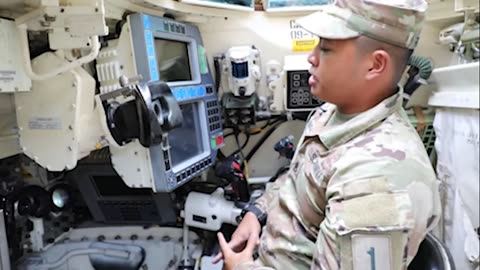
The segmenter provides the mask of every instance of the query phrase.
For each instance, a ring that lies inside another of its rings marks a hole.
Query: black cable
[[[215,85],[216,93],[218,93],[221,82],[221,77],[220,60],[222,58],[218,57],[214,57],[214,62],[215,80]]]
[[[222,149],[218,149],[217,154],[217,159],[221,160],[220,161],[225,159],[226,157],[221,150]]]
[[[280,119],[273,122],[275,122],[275,123],[263,136],[254,146],[250,151],[245,158],[246,161],[248,162],[258,150],[261,146],[279,126],[285,122],[287,121],[284,119]]]
[[[246,133],[246,139],[242,146],[241,145],[241,150],[242,150],[246,147],[248,143],[250,138],[250,134],[248,133]]]
[[[239,138],[239,130],[236,130],[235,133],[235,139],[237,146],[237,150],[232,154],[241,153],[239,154],[243,157],[241,158],[244,159],[243,152],[242,154],[242,149],[240,145]]]
[[[226,138],[235,134],[233,131],[231,132],[230,132],[226,134],[224,134],[224,138]]]
[[[269,179],[269,182],[275,182],[278,178],[278,177],[282,175],[290,169],[289,165],[285,165],[287,166],[283,166],[277,170],[276,174]]]

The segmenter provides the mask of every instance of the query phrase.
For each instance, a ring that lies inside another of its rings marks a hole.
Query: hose
[[[421,84],[425,84],[426,81],[430,76],[433,70],[433,64],[431,60],[425,57],[414,55],[409,58],[408,64],[410,67],[408,71],[409,78],[408,79],[404,86],[404,92],[408,98],[412,95]]]
[[[421,56],[413,55],[409,58],[408,65],[409,65],[417,68],[419,73],[418,74],[419,77],[425,80],[428,80],[433,70],[433,65],[432,61],[428,58]]]

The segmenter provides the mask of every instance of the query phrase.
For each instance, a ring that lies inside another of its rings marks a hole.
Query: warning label
[[[12,70],[0,70],[0,81],[5,82],[10,82],[14,81],[16,75],[16,71]]]
[[[43,129],[48,130],[57,129],[62,129],[62,126],[61,119],[57,118],[49,117],[34,117],[29,120],[29,128],[32,129]]]
[[[318,39],[304,39],[302,40],[292,40],[292,48],[294,52],[307,52],[312,51],[312,50],[318,43]]]

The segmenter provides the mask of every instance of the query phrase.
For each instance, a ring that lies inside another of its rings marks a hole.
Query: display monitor
[[[156,57],[158,68],[159,73],[161,80],[165,82],[192,81],[191,69],[189,59],[188,44],[184,42],[165,39],[155,38],[154,42],[155,46]]]

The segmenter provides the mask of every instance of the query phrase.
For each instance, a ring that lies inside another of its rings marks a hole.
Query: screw
[[[167,242],[171,240],[171,237],[169,236],[163,236],[161,240],[164,242]]]

